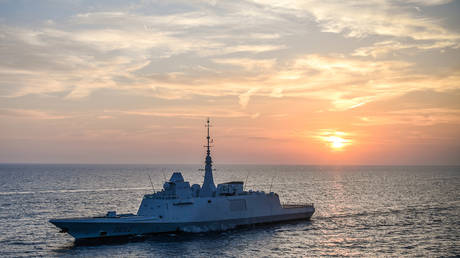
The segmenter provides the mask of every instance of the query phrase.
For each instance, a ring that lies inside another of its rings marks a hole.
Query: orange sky
[[[460,17],[460,2],[445,0],[383,1],[255,1],[170,1],[163,3],[144,1],[101,1],[96,5],[82,1],[73,3],[49,1],[0,1],[0,162],[89,163],[201,163],[204,158],[205,117],[211,117],[215,141],[214,160],[218,163],[296,164],[421,165],[460,165]]]

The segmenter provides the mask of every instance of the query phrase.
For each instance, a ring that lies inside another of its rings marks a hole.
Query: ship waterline
[[[258,217],[252,216],[245,218],[239,218],[211,221],[187,221],[181,222],[177,221],[171,222],[160,222],[156,218],[133,215],[117,218],[105,218],[107,217],[95,218],[55,219],[49,221],[63,230],[60,232],[68,233],[76,239],[83,239],[137,235],[173,232],[194,232],[192,233],[215,231],[221,231],[235,228],[240,226],[244,226],[270,223],[274,223],[291,220],[309,220],[315,210],[311,207],[303,210],[294,210],[290,213],[276,214]]]

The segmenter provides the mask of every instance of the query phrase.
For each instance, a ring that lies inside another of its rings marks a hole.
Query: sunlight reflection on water
[[[142,196],[151,190],[147,174],[151,176],[156,188],[160,188],[163,182],[163,171],[168,178],[173,170],[183,171],[184,177],[192,183],[201,183],[204,172],[198,171],[199,165],[137,166],[119,165],[0,165],[1,186],[0,199],[0,256],[32,255],[55,256],[67,255],[90,256],[272,256],[354,255],[363,256],[388,255],[395,256],[408,255],[439,256],[460,254],[459,245],[460,240],[458,219],[460,214],[460,167],[340,167],[292,166],[219,166],[215,174],[215,182],[238,180],[245,181],[249,171],[248,184],[250,188],[268,191],[275,175],[272,191],[278,192],[283,202],[314,202],[317,210],[310,222],[304,221],[232,230],[224,232],[202,234],[165,234],[94,246],[76,245],[71,237],[60,233],[46,220],[57,217],[68,217],[104,214],[108,210],[116,210],[121,213],[136,212]]]

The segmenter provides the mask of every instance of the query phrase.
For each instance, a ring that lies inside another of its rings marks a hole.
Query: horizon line
[[[219,163],[224,166],[231,165],[262,166],[325,166],[332,167],[347,166],[351,167],[355,166],[370,167],[395,167],[400,166],[423,167],[456,167],[460,166],[460,164],[317,164],[295,163],[284,164],[280,163]],[[53,163],[51,162],[0,162],[0,165],[168,165],[166,166],[175,165],[193,165],[202,166],[202,163],[132,163],[128,162],[124,163],[90,163],[92,162],[84,163],[58,162]]]

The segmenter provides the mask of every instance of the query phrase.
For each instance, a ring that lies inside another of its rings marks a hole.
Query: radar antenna
[[[209,118],[208,117],[206,123],[205,127],[207,127],[207,145],[203,147],[207,147],[205,162],[205,175],[203,184],[202,189],[200,192],[200,196],[212,196],[214,192],[216,189],[213,179],[212,168],[212,160],[210,150],[212,141],[210,137],[210,127],[211,127]]]
[[[207,156],[211,155],[210,154],[210,149],[212,146],[211,147],[210,142],[212,142],[212,139],[210,137],[210,129],[211,125],[210,124],[210,119],[208,116],[205,127],[207,127],[207,138],[206,136],[207,141],[207,145],[205,146],[207,149]]]

